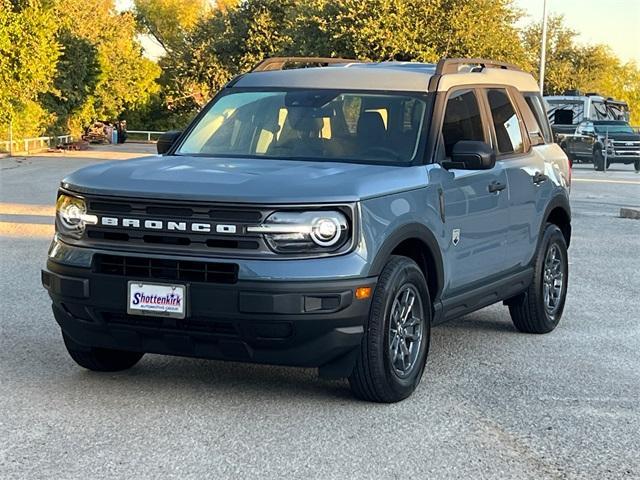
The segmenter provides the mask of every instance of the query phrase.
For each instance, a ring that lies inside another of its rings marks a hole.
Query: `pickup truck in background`
[[[604,97],[595,93],[588,93],[584,95],[576,90],[570,90],[559,96],[544,96],[547,110],[547,114],[556,142],[561,143],[564,136],[573,134],[580,123],[590,120],[613,120],[630,121],[629,107],[624,101],[616,100],[610,97]]]
[[[640,135],[626,121],[604,120],[596,121],[589,120],[580,122],[573,135],[565,135],[559,143],[571,161],[592,162],[595,170],[602,171],[605,167],[605,158],[607,169],[611,163],[634,164],[635,170],[640,172]]]

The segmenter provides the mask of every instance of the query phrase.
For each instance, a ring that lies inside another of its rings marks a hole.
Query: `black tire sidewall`
[[[540,318],[544,318],[550,330],[554,329],[559,322],[563,312],[566,300],[569,276],[568,263],[568,251],[564,237],[561,230],[556,225],[548,224],[545,229],[542,242],[538,254],[533,286],[536,290],[538,301],[536,306]],[[544,268],[544,264],[547,253],[550,247],[554,244],[558,246],[562,257],[564,278],[560,299],[561,304],[554,314],[550,315],[544,304],[543,288]]]
[[[604,170],[604,158],[602,154],[601,150],[598,149],[594,151],[593,157],[593,161],[595,170],[599,171]]]
[[[378,300],[383,302],[383,308],[379,310],[382,314],[382,318],[371,318],[370,320],[378,323],[378,332],[382,329],[382,333],[376,340],[380,371],[384,373],[386,382],[396,395],[403,398],[411,394],[419,383],[425,368],[429,348],[431,324],[431,303],[425,279],[416,263],[408,259],[402,259],[398,261],[390,262],[389,266],[394,269],[385,284],[376,289],[376,295],[383,296]],[[419,354],[416,360],[416,367],[407,378],[400,378],[394,371],[389,354],[389,330],[390,314],[394,299],[401,288],[408,284],[413,285],[420,294],[424,319],[422,341]]]

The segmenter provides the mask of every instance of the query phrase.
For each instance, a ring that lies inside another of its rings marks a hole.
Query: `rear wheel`
[[[424,275],[416,263],[409,258],[394,256],[388,262],[379,278],[375,291],[366,332],[361,345],[361,350],[349,380],[354,395],[364,400],[387,403],[396,402],[406,398],[413,392],[419,383],[423,373],[428,352],[430,337],[431,313],[431,303]]]
[[[555,224],[547,224],[542,238],[534,267],[534,277],[530,286],[525,292],[505,302],[509,307],[511,318],[517,329],[526,333],[547,333],[553,330],[558,324],[562,315],[566,298],[568,279],[568,259],[566,242],[560,229]]]
[[[65,334],[63,333],[64,342],[68,352],[72,359],[79,365],[89,370],[104,372],[113,372],[125,370],[134,366],[143,357],[144,353],[83,346],[78,344]]]

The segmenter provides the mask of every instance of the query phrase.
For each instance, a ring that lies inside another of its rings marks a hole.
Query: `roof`
[[[431,65],[431,69],[403,68],[398,65],[390,65],[382,67],[381,64],[354,64],[315,68],[307,68],[249,73],[240,78],[234,86],[241,87],[276,87],[309,88],[406,91],[421,92],[427,92],[431,76],[435,73],[435,66]]]
[[[553,95],[549,96],[544,96],[544,99],[548,101],[581,101],[594,100],[603,101],[606,99],[602,96],[590,95]]]
[[[621,120],[585,120],[592,123],[595,125],[627,125],[628,123],[627,121]]]
[[[294,88],[311,88],[422,92],[433,91],[432,77],[437,76],[437,91],[448,91],[452,86],[481,84],[510,85],[522,91],[538,91],[537,84],[531,75],[518,69],[514,66],[480,59],[453,59],[443,60],[438,64],[414,62],[399,62],[359,63],[339,59],[346,63],[324,62],[328,66],[281,70],[263,69],[259,63],[256,71],[242,76],[233,85],[238,87],[269,88],[285,87]],[[274,64],[276,59],[269,59],[269,64]],[[284,62],[279,62],[280,67],[284,68]]]

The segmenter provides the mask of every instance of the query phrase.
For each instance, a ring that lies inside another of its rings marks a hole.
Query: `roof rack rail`
[[[335,64],[360,63],[360,61],[353,59],[349,59],[329,57],[271,57],[263,60],[256,65],[254,67],[251,72],[282,70],[288,65],[294,64],[311,65],[320,67]]]
[[[438,63],[436,67],[436,74],[438,75],[457,73],[459,72],[461,67],[466,66],[471,67],[469,71],[481,71],[486,68],[492,68],[516,71],[522,71],[519,67],[513,64],[486,59],[478,58],[443,58]]]

